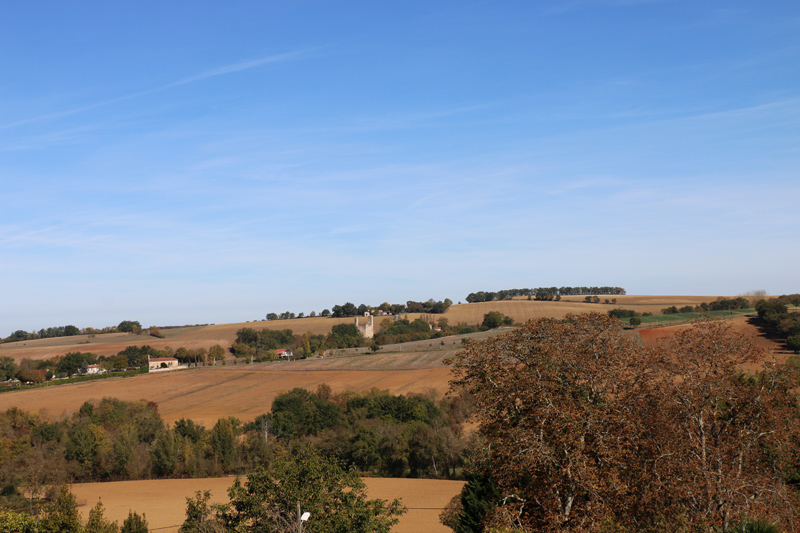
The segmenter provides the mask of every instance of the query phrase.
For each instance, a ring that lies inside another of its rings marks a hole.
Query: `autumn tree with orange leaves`
[[[648,350],[638,345],[615,318],[591,314],[532,321],[515,331],[483,341],[471,341],[452,360],[455,386],[464,388],[474,396],[481,437],[472,454],[472,472],[492,479],[498,490],[481,525],[536,532],[709,532],[727,528],[747,517],[775,522],[783,532],[796,532],[800,526],[800,496],[786,481],[792,466],[799,464],[800,412],[793,389],[797,384],[795,368],[773,363],[765,352],[720,321],[701,320],[671,337],[657,349]],[[458,532],[477,530],[463,527]]]

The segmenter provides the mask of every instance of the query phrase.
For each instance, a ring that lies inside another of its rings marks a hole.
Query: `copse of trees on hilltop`
[[[65,326],[51,327],[41,329],[37,332],[29,333],[23,330],[14,331],[14,332],[2,341],[6,342],[16,342],[29,340],[33,340],[39,338],[48,338],[70,336],[78,335],[82,333],[80,329],[73,325],[69,325]]]
[[[447,297],[443,302],[430,299],[424,302],[408,301],[404,304],[390,304],[386,301],[378,306],[369,306],[363,303],[357,306],[350,301],[342,305],[335,305],[330,309],[324,309],[318,316],[336,318],[362,316],[366,313],[394,315],[405,313],[419,313],[444,314],[454,302]],[[307,317],[302,312],[297,315],[292,312],[287,311],[281,314],[271,313],[266,314],[266,320],[273,320],[299,318]],[[318,315],[313,310],[308,317],[314,317]]]
[[[140,334],[144,332],[152,336],[160,338],[165,338],[161,329],[168,329],[184,327],[188,326],[151,326],[145,330],[139,321],[123,320],[118,326],[110,326],[99,329],[90,327],[80,329],[73,325],[43,328],[37,331],[29,332],[22,330],[15,331],[10,335],[4,339],[0,339],[0,343],[26,341],[47,338],[81,335],[89,335],[91,339],[93,335],[120,332],[127,332],[133,334]],[[192,326],[204,326],[209,324],[195,324]]]
[[[538,300],[559,300],[561,296],[584,295],[622,295],[626,294],[625,288],[617,287],[603,286],[605,287],[547,287],[501,290],[495,292],[479,291],[474,293],[470,293],[466,298],[467,303],[485,302],[510,299],[517,297],[527,297]]]
[[[91,335],[95,334],[119,332],[142,333],[142,327],[140,322],[136,321],[124,320],[117,326],[111,326],[100,329],[89,327],[80,329],[73,325],[62,326],[43,328],[37,331],[29,332],[22,330],[15,331],[10,335],[1,341],[4,342],[15,342],[39,339],[72,336],[83,334]],[[160,332],[154,325],[150,329],[150,334],[157,332],[160,336]]]

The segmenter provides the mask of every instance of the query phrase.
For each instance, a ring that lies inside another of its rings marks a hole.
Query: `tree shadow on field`
[[[780,347],[780,353],[793,354],[793,350],[790,349],[786,343],[786,338],[779,333],[776,328],[771,327],[763,322],[758,316],[749,316],[746,320],[747,323],[755,328],[758,333],[758,335],[773,342]]]

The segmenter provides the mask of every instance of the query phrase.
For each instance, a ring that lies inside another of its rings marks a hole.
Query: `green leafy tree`
[[[501,312],[497,311],[491,311],[484,315],[484,319],[482,325],[483,328],[489,329],[493,329],[498,327],[503,324],[505,316]]]
[[[169,477],[174,473],[178,463],[178,445],[175,438],[175,434],[172,431],[166,430],[159,435],[154,442],[151,451],[154,472],[157,477]]]
[[[177,533],[225,533],[225,529],[221,522],[217,520],[214,514],[214,507],[209,504],[211,495],[210,491],[197,491],[194,498],[187,498],[186,515],[186,519],[179,529]]]
[[[221,345],[217,344],[208,349],[208,356],[210,360],[217,360],[224,359],[225,355],[225,350]]]
[[[467,482],[460,495],[455,496],[460,504],[456,506],[457,512],[448,516],[441,516],[442,522],[457,533],[480,533],[484,531],[482,523],[495,503],[500,497],[500,493],[495,482],[491,477],[470,472],[466,477]],[[443,521],[448,520],[449,524]]]
[[[135,512],[129,511],[129,515],[124,521],[121,529],[121,533],[149,533],[148,525],[144,513],[141,515]]]
[[[51,507],[40,522],[40,533],[81,533],[83,529],[80,522],[77,504],[76,500],[74,496],[66,485],[61,485],[57,490],[55,498]]]
[[[104,517],[104,507],[101,501],[98,501],[94,508],[90,510],[87,524],[84,528],[84,533],[119,533],[119,527],[116,522],[111,522]]]
[[[224,418],[218,420],[211,431],[210,439],[211,449],[216,458],[220,461],[224,468],[231,466],[235,458],[236,450],[234,432],[230,419]]]
[[[364,339],[363,335],[360,332],[355,324],[339,324],[333,326],[327,340],[329,345],[336,348],[348,348],[360,346]]]
[[[276,397],[272,405],[272,422],[273,432],[282,438],[287,440],[307,435],[317,435],[325,429],[343,424],[344,418],[341,407],[335,403],[327,401],[303,388],[296,388]]]
[[[16,342],[21,341],[28,340],[29,335],[27,331],[21,330],[17,330],[10,335],[10,336],[5,339],[5,342]]]
[[[35,519],[27,514],[0,509],[0,533],[34,533],[37,531]]]
[[[13,358],[6,356],[2,356],[0,359],[0,381],[4,381],[13,378],[17,370],[17,366]]]
[[[174,427],[175,433],[190,440],[194,443],[199,442],[205,432],[205,428],[201,425],[197,424],[193,420],[181,418],[180,420],[175,422]]]
[[[276,458],[269,471],[260,467],[250,474],[244,484],[238,477],[229,491],[230,503],[220,507],[217,516],[228,530],[243,533],[286,531],[295,523],[298,503],[303,511],[311,514],[303,529],[309,533],[388,533],[391,527],[406,510],[399,500],[389,502],[377,499],[367,500],[366,487],[356,471],[343,469],[336,460],[327,458],[310,448],[302,448],[292,454]]]
[[[117,330],[121,332],[134,332],[136,329],[141,330],[141,324],[137,321],[123,320],[125,321],[120,322],[118,326],[117,325]]]
[[[97,355],[93,353],[75,352],[69,352],[59,359],[56,365],[56,369],[60,374],[69,376],[70,375],[77,374],[83,366],[90,364],[95,364],[97,361]]]
[[[787,337],[787,345],[796,353],[800,353],[800,334],[795,335]]]
[[[97,439],[95,433],[89,425],[84,423],[72,427],[67,434],[67,440],[65,454],[66,460],[73,460],[86,466],[90,466],[95,457],[97,446]]]

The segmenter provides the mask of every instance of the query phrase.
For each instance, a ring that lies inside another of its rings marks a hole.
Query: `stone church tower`
[[[369,312],[365,312],[364,316],[368,320],[363,324],[359,322],[359,317],[355,317],[355,324],[362,335],[366,338],[370,339],[374,337],[373,324],[373,316]]]

